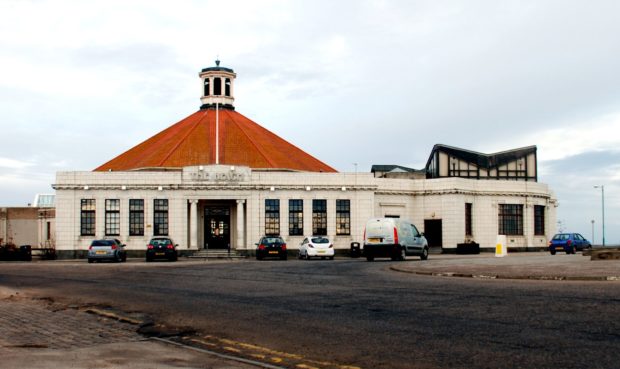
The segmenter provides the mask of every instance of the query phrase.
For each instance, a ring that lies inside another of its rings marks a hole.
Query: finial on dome
[[[216,59],[215,64],[216,62],[216,66],[219,66],[220,64],[220,60],[218,59],[220,58]]]

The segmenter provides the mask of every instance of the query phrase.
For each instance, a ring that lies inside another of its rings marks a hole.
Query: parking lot
[[[84,260],[20,263],[3,263],[0,273],[0,286],[17,290],[25,297],[47,298],[71,312],[70,306],[92,305],[130,314],[144,314],[163,326],[193,333],[175,339],[246,357],[250,357],[283,367],[307,366],[321,368],[344,367],[393,368],[464,367],[471,368],[514,367],[582,368],[594,363],[600,368],[615,368],[617,364],[618,321],[620,283],[616,281],[590,280],[538,280],[471,278],[446,278],[450,273],[465,274],[484,267],[486,276],[494,270],[509,271],[563,270],[572,273],[578,268],[589,273],[588,268],[618,270],[618,261],[592,261],[581,255],[550,255],[546,253],[530,253],[496,258],[492,255],[431,255],[427,262],[414,258],[404,262],[380,260],[370,263],[365,260],[338,257],[334,260],[203,260],[147,263],[142,259],[129,259],[127,263],[105,263],[89,264]],[[567,340],[580,347],[578,352],[569,347],[547,344]]]

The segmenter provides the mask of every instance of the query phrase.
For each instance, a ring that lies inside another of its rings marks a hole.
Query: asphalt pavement
[[[234,360],[234,351],[230,358],[214,352],[202,351],[158,340],[138,332],[139,326],[147,320],[143,317],[123,317],[101,312],[97,307],[80,305],[69,306],[58,304],[52,300],[23,297],[19,289],[0,288],[0,368],[163,368],[212,368],[223,369],[256,367],[251,363]],[[406,273],[444,278],[519,279],[570,281],[596,281],[600,283],[618,283],[620,279],[620,260],[593,260],[579,253],[575,255],[556,254],[552,255],[542,252],[511,253],[503,257],[497,257],[493,254],[467,255],[454,255],[432,254],[426,262],[411,256],[404,262],[390,262],[389,268],[382,269],[386,272]],[[181,259],[174,266],[201,264],[206,262]],[[75,260],[71,261],[40,261],[35,263],[72,264],[84,262]],[[129,262],[138,266],[144,262],[136,259]],[[274,361],[272,366],[267,362],[263,367],[279,367]],[[227,260],[219,260],[215,264],[226,264]],[[238,265],[244,261],[230,261]],[[166,267],[173,264],[161,264]]]

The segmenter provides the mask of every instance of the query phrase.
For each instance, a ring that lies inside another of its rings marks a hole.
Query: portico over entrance
[[[232,250],[245,248],[245,212],[246,199],[225,200],[213,199],[188,199],[189,237],[190,242],[189,248],[194,250],[205,249],[230,249]]]

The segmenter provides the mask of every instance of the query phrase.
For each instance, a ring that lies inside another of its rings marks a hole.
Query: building
[[[11,244],[16,246],[29,245],[34,248],[55,248],[55,220],[54,195],[36,195],[33,206],[23,207],[6,207],[0,208],[0,245]]]
[[[236,252],[252,254],[260,235],[271,234],[283,235],[293,253],[305,235],[328,235],[337,250],[348,250],[351,242],[361,241],[366,221],[371,217],[388,216],[409,218],[426,234],[430,244],[447,252],[454,251],[458,243],[477,242],[484,249],[494,250],[498,233],[506,234],[509,248],[544,247],[555,230],[556,200],[547,185],[537,182],[536,147],[531,147],[487,155],[442,145],[434,147],[425,169],[421,171],[396,165],[377,165],[368,173],[341,173],[237,112],[234,103],[234,86],[236,75],[232,69],[220,67],[218,61],[214,67],[203,69],[199,75],[202,85],[201,109],[90,172],[58,172],[56,178],[57,252],[61,256],[82,258],[93,238],[118,237],[126,244],[130,254],[141,255],[152,235],[169,235],[185,254],[206,248],[211,249],[230,248]]]

